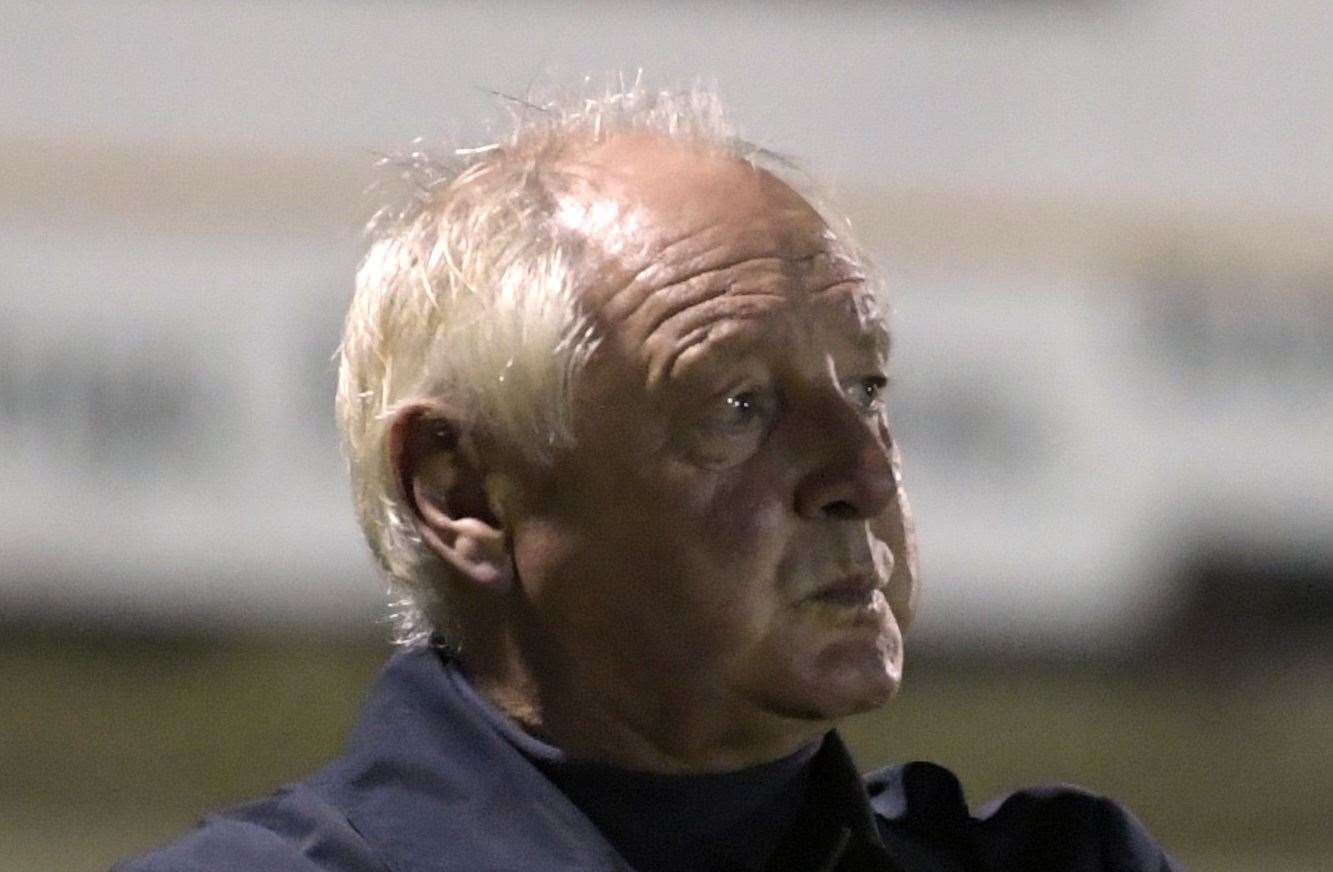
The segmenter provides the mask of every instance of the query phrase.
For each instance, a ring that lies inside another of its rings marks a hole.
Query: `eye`
[[[884,392],[888,383],[888,379],[882,375],[871,375],[856,378],[844,386],[846,394],[856,408],[866,415],[879,415],[884,409]]]
[[[765,429],[771,420],[776,409],[776,399],[771,392],[751,389],[737,392],[725,397],[717,414],[711,422],[717,429],[733,433],[745,433],[755,429]]]
[[[686,444],[694,458],[702,464],[713,467],[726,467],[743,461],[759,449],[778,418],[780,402],[776,391],[765,387],[743,389],[715,396],[701,407],[701,414],[685,432]]]

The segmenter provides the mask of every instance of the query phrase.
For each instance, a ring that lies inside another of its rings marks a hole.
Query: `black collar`
[[[820,872],[853,866],[891,870],[893,866],[887,865],[868,795],[849,752],[837,732],[829,732],[813,762],[805,803],[795,823],[766,867],[765,872]]]

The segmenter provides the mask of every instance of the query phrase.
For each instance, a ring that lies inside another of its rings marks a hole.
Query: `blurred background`
[[[577,83],[585,73],[642,69],[650,86],[713,79],[748,137],[795,156],[831,189],[890,278],[897,313],[893,409],[919,525],[926,590],[900,699],[847,729],[865,766],[927,757],[955,768],[974,802],[1034,781],[1073,781],[1125,801],[1190,869],[1315,870],[1333,861],[1333,385],[1333,12],[1324,0],[1263,3],[1121,0],[949,2],[271,2],[0,3],[0,870],[94,870],[170,837],[206,812],[296,779],[332,755],[387,647],[381,591],[353,520],[332,424],[333,354],[357,259],[375,155],[444,136],[482,143],[501,108],[489,90],[522,94],[535,82]]]

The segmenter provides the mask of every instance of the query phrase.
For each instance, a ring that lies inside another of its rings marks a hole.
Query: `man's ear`
[[[387,436],[387,450],[400,492],[413,513],[424,544],[469,587],[496,593],[507,593],[513,586],[513,566],[504,521],[497,516],[498,495],[487,493],[499,480],[488,474],[467,420],[439,403],[417,403],[399,409],[391,420]]]

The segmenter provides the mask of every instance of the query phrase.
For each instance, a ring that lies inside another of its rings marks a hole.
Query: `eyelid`
[[[858,377],[857,381],[873,383],[876,388],[882,391],[887,388],[890,383],[890,378],[883,373],[872,373]]]
[[[877,414],[884,408],[884,394],[890,383],[889,377],[882,373],[873,373],[857,376],[844,380],[842,384],[844,392],[858,409],[868,413]],[[873,387],[874,391],[873,397],[867,397],[864,390],[868,387]]]
[[[768,381],[747,379],[730,383],[728,389],[710,393],[686,431],[690,451],[696,461],[710,467],[726,467],[742,461],[751,456],[767,436],[780,414],[781,400],[775,385]],[[751,402],[743,410],[736,401],[744,396]]]
[[[843,379],[842,384],[845,389],[862,386],[868,384],[873,384],[877,389],[882,390],[888,386],[890,380],[887,375],[877,372],[859,374]]]
[[[779,399],[776,392],[771,384],[765,384],[743,383],[735,388],[722,393],[719,398],[723,407],[730,408],[736,408],[735,399],[742,397],[752,397],[759,407],[756,414],[762,417],[771,417],[775,412],[779,404]]]

